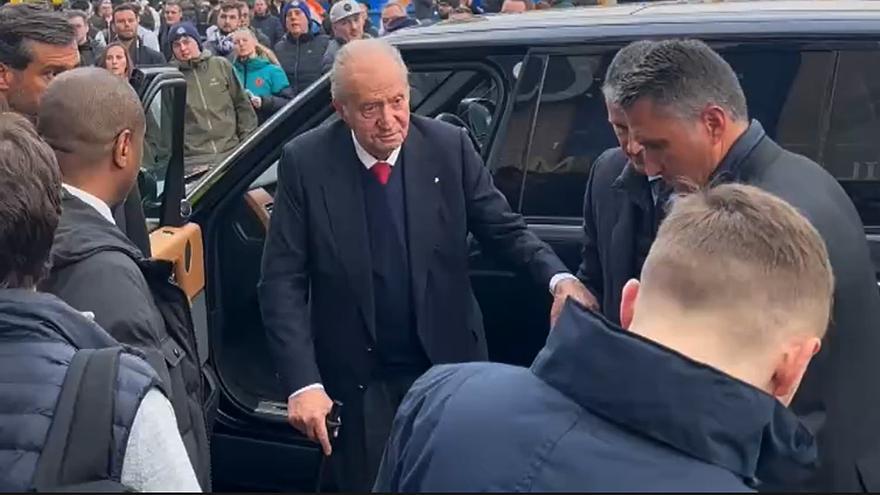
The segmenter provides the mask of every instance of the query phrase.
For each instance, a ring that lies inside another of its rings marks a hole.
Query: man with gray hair
[[[627,152],[641,155],[646,175],[661,175],[663,181],[677,191],[710,184],[735,182],[753,185],[787,200],[808,218],[825,240],[837,283],[827,344],[808,369],[792,407],[817,434],[821,466],[815,475],[805,480],[783,469],[765,479],[768,489],[844,492],[865,490],[880,474],[877,454],[880,450],[880,395],[871,392],[880,373],[880,296],[862,222],[848,195],[828,172],[809,159],[784,150],[769,137],[757,120],[750,121],[745,97],[737,76],[729,64],[703,42],[692,40],[651,41],[637,63],[626,71],[617,86],[605,96],[623,110],[628,126]]]
[[[285,146],[278,167],[278,189],[263,258],[259,295],[263,319],[277,369],[288,392],[288,419],[294,427],[321,445],[325,454],[333,456],[341,490],[368,491],[372,485],[395,411],[414,380],[434,364],[488,359],[482,317],[470,284],[468,268],[469,232],[487,250],[529,274],[537,285],[562,300],[571,295],[581,301],[587,292],[547,245],[527,229],[522,217],[511,210],[464,130],[423,116],[410,116],[408,72],[397,50],[382,39],[351,41],[340,50],[331,73],[333,104],[341,120],[298,136]],[[333,404],[331,398],[342,402],[342,431],[332,447],[325,422]]]

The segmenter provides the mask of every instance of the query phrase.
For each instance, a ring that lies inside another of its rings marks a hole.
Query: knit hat
[[[362,12],[360,4],[355,0],[341,0],[331,6],[330,15],[330,19],[331,23],[335,23],[339,21]]]
[[[191,22],[182,22],[175,25],[170,28],[168,41],[169,45],[173,45],[178,40],[183,37],[190,37],[196,42],[200,49],[202,49],[202,44],[200,35]]]
[[[309,29],[311,28],[312,21],[312,17],[311,12],[309,7],[304,0],[294,0],[286,4],[285,4],[282,10],[282,22],[286,27],[287,17],[291,9],[298,9],[304,14],[308,21]]]

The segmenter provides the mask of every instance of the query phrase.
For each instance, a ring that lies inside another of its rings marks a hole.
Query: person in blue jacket
[[[623,329],[573,301],[568,300],[546,344],[530,368],[488,363],[435,366],[415,382],[398,411],[374,489],[379,492],[517,491],[610,492],[744,492],[811,475],[817,464],[817,446],[808,428],[787,408],[828,326],[834,283],[826,246],[815,228],[787,202],[751,186],[730,184],[676,198],[645,263],[640,282],[632,280],[625,286],[620,310]]]
[[[253,31],[245,28],[237,30],[233,35],[235,58],[233,65],[235,74],[247,92],[258,118],[259,122],[263,122],[287,103],[294,95],[286,74],[272,51],[258,43]]]

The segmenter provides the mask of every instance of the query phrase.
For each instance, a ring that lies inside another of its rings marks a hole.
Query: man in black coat
[[[117,40],[127,47],[133,64],[135,68],[149,66],[157,66],[166,64],[166,58],[159,52],[145,45],[143,41],[138,35],[138,28],[140,20],[140,15],[136,6],[130,3],[120,5],[115,8],[113,14],[113,32]]]
[[[527,229],[522,217],[512,212],[464,131],[437,121],[409,115],[407,71],[397,50],[383,40],[358,40],[343,46],[333,68],[333,103],[342,120],[308,132],[285,146],[278,170],[278,190],[264,254],[259,296],[264,324],[280,377],[291,394],[287,411],[292,425],[332,453],[324,421],[335,399],[342,402],[342,432],[332,450],[341,489],[351,492],[371,489],[395,410],[413,381],[433,364],[488,359],[481,314],[470,285],[468,267],[469,231],[483,247],[524,270],[559,299],[587,293],[548,246]]]
[[[141,350],[164,383],[168,384],[179,430],[201,486],[210,489],[210,463],[201,371],[187,298],[180,289],[169,282],[172,266],[145,258],[114,223],[112,208],[123,203],[136,181],[142,158],[146,122],[140,99],[127,82],[102,69],[80,68],[55,78],[42,100],[39,122],[39,132],[55,151],[63,182],[62,213],[52,250],[52,271],[40,288],[57,296],[78,310],[93,313],[95,321],[117,340]],[[69,124],[71,114],[79,117],[80,125],[73,131]],[[114,112],[104,112],[108,105]]]
[[[329,37],[323,34],[315,34],[311,33],[312,19],[309,7],[304,1],[295,0],[285,5],[282,11],[282,15],[285,23],[286,33],[274,47],[275,53],[286,74],[293,92],[297,94],[313,83],[323,75],[322,62],[324,54],[330,41]]]
[[[270,44],[268,46],[272,47],[279,42],[285,33],[284,27],[278,17],[270,12],[268,0],[255,0],[253,4],[253,17],[251,21],[251,26],[263,33],[268,39]]]
[[[618,87],[606,88],[606,98],[623,109],[629,129],[628,154],[641,154],[647,176],[659,176],[678,192],[710,183],[737,182],[753,185],[776,195],[792,204],[812,222],[827,244],[836,283],[831,327],[824,348],[811,364],[792,407],[817,434],[821,467],[808,481],[781,474],[784,485],[764,487],[770,489],[807,489],[813,491],[874,491],[880,488],[880,397],[872,393],[874,377],[880,375],[880,361],[875,357],[880,349],[880,298],[863,226],[853,204],[835,179],[816,163],[782,149],[767,136],[759,122],[749,121],[745,98],[733,68],[701,41],[652,41],[638,62],[621,77]],[[666,199],[659,195],[661,206],[676,198]],[[628,274],[620,273],[613,276],[623,279]]]

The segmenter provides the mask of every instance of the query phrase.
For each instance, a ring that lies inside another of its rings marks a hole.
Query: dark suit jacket
[[[654,237],[654,205],[647,177],[633,169],[620,147],[608,150],[598,157],[592,166],[584,197],[584,244],[582,252],[583,258],[577,276],[599,301],[601,312],[612,322],[619,324],[619,311],[622,289],[626,282],[640,274],[643,262]]]
[[[356,155],[350,130],[341,121],[304,133],[285,146],[278,168],[279,184],[265,249],[259,293],[264,324],[282,379],[291,392],[311,383],[322,382],[331,396],[343,399],[368,382],[378,362],[373,348],[376,336],[371,264],[359,160]],[[512,212],[504,196],[494,187],[491,177],[463,129],[413,115],[402,153],[411,277],[417,333],[432,364],[488,359],[481,314],[470,285],[468,265],[468,232],[473,233],[486,249],[529,271],[538,284],[547,285],[554,274],[567,270],[549,247],[528,230],[521,216]]]
[[[791,407],[817,435],[821,468],[813,479],[799,482],[793,474],[781,471],[765,488],[806,489],[813,491],[880,491],[880,396],[875,391],[875,381],[880,375],[880,299],[862,223],[850,199],[835,179],[817,164],[804,157],[785,151],[761,131],[746,149],[733,150],[720,166],[715,182],[735,182],[753,185],[776,195],[789,202],[808,218],[825,240],[836,281],[832,322],[820,353],[812,361]],[[641,267],[629,263],[631,239],[637,238],[634,211],[608,183],[617,170],[623,168],[619,152],[611,151],[598,160],[588,186],[585,225],[596,225],[593,231],[588,228],[584,262],[579,275],[603,302],[603,313],[617,320],[620,291],[628,278],[638,276]],[[740,156],[731,160],[734,151]],[[733,148],[741,148],[739,140]]]

